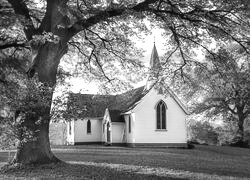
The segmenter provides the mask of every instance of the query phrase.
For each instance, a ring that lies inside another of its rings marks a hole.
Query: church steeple
[[[150,59],[150,63],[149,72],[148,78],[146,84],[146,89],[148,90],[154,85],[157,80],[159,75],[158,74],[159,71],[161,66],[160,63],[160,62],[157,50],[155,45],[155,41],[154,43]]]
[[[150,69],[156,69],[160,67],[160,62],[157,50],[155,45],[155,41],[154,44],[151,55],[150,62]]]

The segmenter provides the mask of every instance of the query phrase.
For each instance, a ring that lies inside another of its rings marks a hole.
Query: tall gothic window
[[[91,133],[91,121],[89,119],[87,122],[87,133]]]
[[[131,118],[129,114],[128,119],[128,125],[129,133],[131,133]]]
[[[167,110],[165,103],[162,101],[160,101],[157,105],[156,112],[157,110],[157,129],[166,129],[166,108]]]
[[[71,135],[72,129],[71,124],[71,120],[69,123],[69,135]]]

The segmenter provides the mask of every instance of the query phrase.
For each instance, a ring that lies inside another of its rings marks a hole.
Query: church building
[[[71,145],[88,144],[122,145],[133,146],[158,146],[185,147],[187,142],[187,128],[186,119],[187,111],[185,107],[174,93],[170,89],[158,87],[156,88],[152,82],[155,77],[152,75],[148,79],[147,83],[143,86],[129,91],[122,94],[114,95],[80,94],[69,94],[69,100],[68,111],[76,108],[81,110],[78,114],[77,118],[71,121],[67,122],[67,144]],[[156,48],[154,44],[150,60],[151,71],[160,68],[160,62]]]

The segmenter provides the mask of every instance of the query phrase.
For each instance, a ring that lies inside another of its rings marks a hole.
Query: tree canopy
[[[226,123],[230,123],[234,122],[237,125],[239,140],[243,142],[244,136],[244,126],[246,121],[250,114],[250,77],[249,54],[244,52],[240,47],[234,44],[229,45],[231,46],[221,47],[213,54],[207,54],[206,59],[199,63],[192,64],[193,68],[188,70],[190,72],[185,71],[184,75],[187,82],[183,87],[185,90],[186,94],[192,102],[193,112],[197,114],[201,113],[205,113],[206,116],[212,118],[217,117],[217,119],[222,118]]]
[[[37,1],[22,0],[18,1],[12,0],[4,0],[1,4],[1,25],[2,32],[0,49],[15,47],[21,48],[29,46],[32,50],[33,57],[29,66],[29,75],[32,76],[34,72],[38,72],[40,78],[45,80],[39,67],[44,65],[35,54],[39,46],[46,42],[53,42],[60,41],[61,45],[68,44],[60,51],[66,51],[70,48],[75,48],[83,55],[82,63],[89,69],[94,66],[104,75],[110,80],[106,75],[104,63],[113,58],[105,59],[106,55],[108,54],[113,56],[116,61],[120,60],[122,64],[129,62],[135,65],[135,57],[138,53],[134,48],[133,43],[129,37],[134,36],[148,29],[144,24],[143,19],[146,19],[158,27],[163,28],[165,32],[164,36],[170,38],[169,42],[174,45],[173,51],[178,51],[181,55],[183,59],[182,65],[185,66],[187,57],[186,54],[189,50],[186,45],[195,47],[200,44],[204,49],[209,50],[209,37],[226,40],[227,39],[233,40],[238,43],[247,51],[249,37],[248,30],[249,26],[248,13],[248,2],[241,0],[234,1],[212,0],[208,2],[203,0],[196,1],[190,0],[185,0],[179,1],[175,0],[161,1],[163,0],[127,1],[111,1],[97,0],[93,1],[83,0],[55,0],[47,1],[43,0]],[[55,65],[59,64],[58,60]]]

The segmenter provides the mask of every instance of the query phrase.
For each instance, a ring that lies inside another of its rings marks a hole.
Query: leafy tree
[[[213,126],[207,121],[201,122],[203,121],[196,121],[196,122],[190,125],[191,137],[191,141],[193,142],[197,142],[203,144],[203,143],[208,144],[213,144],[213,145],[218,143],[218,134]]]
[[[181,71],[186,62],[185,53],[190,51],[187,47],[194,47],[201,45],[204,49],[208,49],[204,44],[209,36],[222,39],[232,39],[238,43],[247,51],[247,43],[249,39],[247,34],[249,22],[248,21],[248,1],[244,1],[238,0],[234,1],[212,0],[208,2],[203,0],[169,0],[165,1],[159,0],[145,0],[141,1],[131,0],[124,1],[96,0],[92,1],[88,0],[42,0],[38,1],[24,0],[2,0],[0,4],[1,23],[0,48],[5,51],[10,49],[15,51],[15,48],[27,48],[30,54],[27,74],[30,79],[37,75],[38,79],[37,85],[46,91],[33,92],[31,87],[27,102],[32,104],[38,96],[45,101],[46,98],[46,105],[41,103],[33,108],[29,109],[25,107],[19,106],[14,110],[23,114],[17,113],[17,118],[22,115],[23,125],[35,137],[28,141],[20,141],[16,155],[13,162],[20,163],[46,163],[58,161],[51,152],[48,137],[49,118],[52,94],[56,81],[56,76],[59,64],[62,58],[69,50],[72,51],[78,50],[82,57],[82,64],[96,75],[106,79],[111,83],[113,79],[106,75],[118,66],[128,69],[128,67],[141,67],[141,63],[135,58],[141,52],[134,47],[130,37],[137,35],[137,32],[148,32],[143,20],[146,19],[154,25],[165,30],[165,37],[170,37],[170,43],[175,46],[174,51],[179,51],[183,60],[183,64],[180,68]],[[44,92],[44,98],[40,92]],[[32,84],[28,84],[32,87],[35,88]]]
[[[218,133],[218,144],[223,145],[230,145],[235,137],[235,136],[237,133],[237,123],[235,122],[226,122],[228,123],[224,123],[223,125],[216,128],[216,132]]]
[[[186,77],[190,80],[189,87],[191,87],[187,95],[196,100],[193,104],[195,113],[205,113],[207,117],[216,117],[221,116],[225,123],[234,123],[237,127],[237,134],[234,141],[239,145],[244,144],[244,123],[250,113],[250,80],[249,55],[241,51],[241,49],[237,46],[228,46],[228,49],[222,48],[218,49],[217,54],[207,54],[205,62],[200,62]]]

